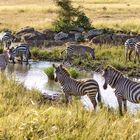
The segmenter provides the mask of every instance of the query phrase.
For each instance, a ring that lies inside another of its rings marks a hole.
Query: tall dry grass
[[[130,114],[126,114],[121,118],[116,111],[109,111],[105,106],[103,109],[99,109],[97,112],[91,111],[86,111],[82,106],[80,102],[76,100],[70,105],[67,108],[64,103],[60,102],[58,103],[54,103],[44,102],[40,95],[37,91],[33,90],[28,90],[23,87],[22,84],[19,84],[12,80],[7,80],[1,73],[0,80],[0,139],[5,140],[20,140],[24,139],[41,140],[63,140],[63,139],[67,140],[71,139],[72,140],[76,139],[77,140],[92,140],[96,139],[100,140],[105,139],[110,140],[126,140],[133,139],[138,140],[140,136],[140,121],[139,116],[140,118],[140,114],[139,112],[135,115]]]

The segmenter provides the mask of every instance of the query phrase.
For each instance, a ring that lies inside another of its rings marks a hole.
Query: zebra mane
[[[123,73],[112,66],[108,65],[104,70],[107,71],[108,70],[112,70],[116,72],[121,74],[122,76],[123,74]]]
[[[70,74],[66,68],[64,68],[61,64],[59,67],[66,75],[70,77]]]

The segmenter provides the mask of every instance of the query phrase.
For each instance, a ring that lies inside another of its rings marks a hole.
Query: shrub
[[[46,75],[47,75],[50,80],[54,80],[54,68],[52,67],[47,67],[49,68],[45,68],[44,71]]]
[[[71,3],[71,0],[55,0],[57,6],[61,8],[60,9],[58,12],[58,18],[56,19],[59,19],[54,22],[54,28],[56,32],[58,32],[62,31],[67,32],[71,29],[75,27],[81,27],[85,29],[87,29],[91,28],[91,23],[89,19],[81,9],[80,7],[76,8],[73,7]]]
[[[76,79],[77,77],[78,79],[79,73],[75,68],[74,68],[69,68],[68,70],[72,78]]]

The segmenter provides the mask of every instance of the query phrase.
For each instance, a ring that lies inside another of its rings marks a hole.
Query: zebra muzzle
[[[104,89],[107,89],[107,83],[105,82],[103,86]]]

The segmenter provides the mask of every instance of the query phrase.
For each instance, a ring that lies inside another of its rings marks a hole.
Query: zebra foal
[[[82,56],[86,55],[86,53],[91,55],[91,56],[94,60],[95,58],[94,48],[89,47],[84,45],[80,45],[72,44],[70,45],[68,45],[66,49],[66,50],[62,51],[62,53],[65,51],[66,51],[66,57],[64,59],[63,63],[68,60],[69,60],[71,56],[75,54],[76,55]]]
[[[124,106],[124,110],[127,111],[127,100],[133,103],[140,103],[140,83],[136,82],[133,81],[123,76],[123,74],[121,72],[110,66],[108,66],[105,70],[104,68],[104,72],[103,76],[105,80],[105,82],[103,86],[104,89],[108,89],[107,88],[108,83],[112,88],[115,88],[115,95],[117,98],[118,103],[119,107],[119,111],[122,116],[122,105]]]
[[[96,98],[97,95],[97,99],[100,104],[101,102],[101,98],[100,91],[98,83],[94,80],[93,79],[89,79],[85,81],[76,80],[72,78],[66,69],[61,65],[57,67],[54,64],[53,67],[54,67],[56,71],[55,70],[56,75],[55,79],[56,83],[58,80],[62,87],[62,89],[65,95],[66,103],[67,104],[69,103],[69,99],[70,99],[72,95],[75,96],[80,96],[87,95],[90,99],[94,107],[95,110],[97,105]]]

